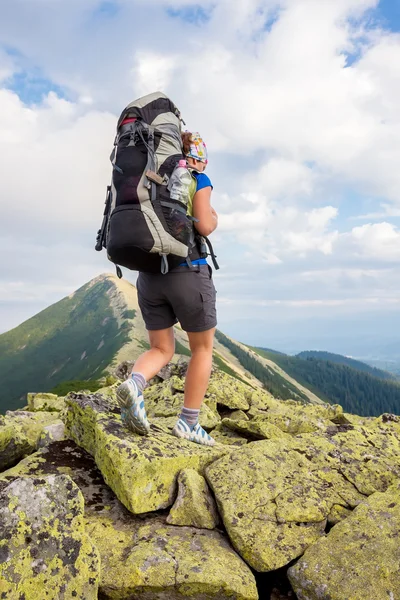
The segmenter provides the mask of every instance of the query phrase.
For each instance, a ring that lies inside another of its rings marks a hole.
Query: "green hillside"
[[[297,358],[306,359],[313,358],[318,360],[322,360],[344,365],[378,378],[383,380],[396,381],[397,379],[393,374],[387,371],[371,366],[368,364],[361,361],[355,360],[345,356],[322,351],[304,351],[296,355]]]
[[[82,389],[97,390],[101,384],[97,380],[113,371],[117,365],[124,361],[133,361],[144,351],[149,349],[148,335],[139,308],[136,288],[126,280],[120,280],[114,275],[104,274],[94,279],[69,296],[54,304],[9,332],[0,335],[0,414],[23,407],[26,403],[27,392],[48,391],[62,395],[72,390]],[[242,372],[233,368],[229,359],[214,351],[214,365],[240,380],[247,382],[246,377],[242,378]],[[190,357],[186,333],[176,326],[176,354]]]
[[[400,414],[400,384],[394,381],[380,379],[367,373],[342,364],[314,358],[300,358],[264,350],[260,348],[253,348],[259,355],[272,360],[299,382],[328,402],[341,404],[345,411],[363,416],[377,416],[383,413],[389,413]]]
[[[263,365],[253,356],[247,351],[242,348],[236,343],[232,341],[220,331],[216,330],[216,339],[230,350],[230,351],[239,361],[243,368],[255,376],[272,395],[283,400],[290,399],[295,399],[307,402],[309,401],[308,397],[294,385],[283,377],[273,369]]]
[[[112,280],[106,277],[100,277],[84,286],[71,295],[44,310],[14,329],[0,336],[0,413],[18,408],[24,405],[26,392],[49,391],[62,381],[99,378],[110,363],[113,356],[127,340],[129,325],[128,321],[119,324],[116,319],[109,300],[108,293],[114,284]]]

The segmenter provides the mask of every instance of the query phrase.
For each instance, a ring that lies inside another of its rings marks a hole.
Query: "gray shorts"
[[[212,277],[212,268],[208,265],[199,265],[191,269],[185,266],[179,267],[166,274],[140,273],[137,282],[138,298],[141,311],[147,330],[159,330],[171,327],[179,321],[184,331],[189,332],[202,332],[213,328],[217,325],[216,310],[216,292]]]

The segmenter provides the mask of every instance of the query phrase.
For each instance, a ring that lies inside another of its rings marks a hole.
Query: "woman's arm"
[[[215,210],[211,206],[210,200],[212,188],[210,186],[197,191],[193,199],[193,216],[199,221],[194,224],[196,229],[200,235],[207,236],[211,234],[216,228],[218,224],[218,216]]]

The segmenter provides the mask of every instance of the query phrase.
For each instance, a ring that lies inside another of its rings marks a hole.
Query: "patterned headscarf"
[[[202,162],[208,165],[208,157],[206,144],[198,132],[194,132],[191,136],[190,150],[187,156]]]

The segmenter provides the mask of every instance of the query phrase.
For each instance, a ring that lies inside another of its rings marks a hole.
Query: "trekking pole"
[[[95,251],[101,251],[104,246],[104,240],[106,227],[108,219],[109,212],[111,200],[111,186],[107,186],[106,198],[105,203],[105,207],[103,215],[103,219],[101,227],[98,231],[96,239]]]

